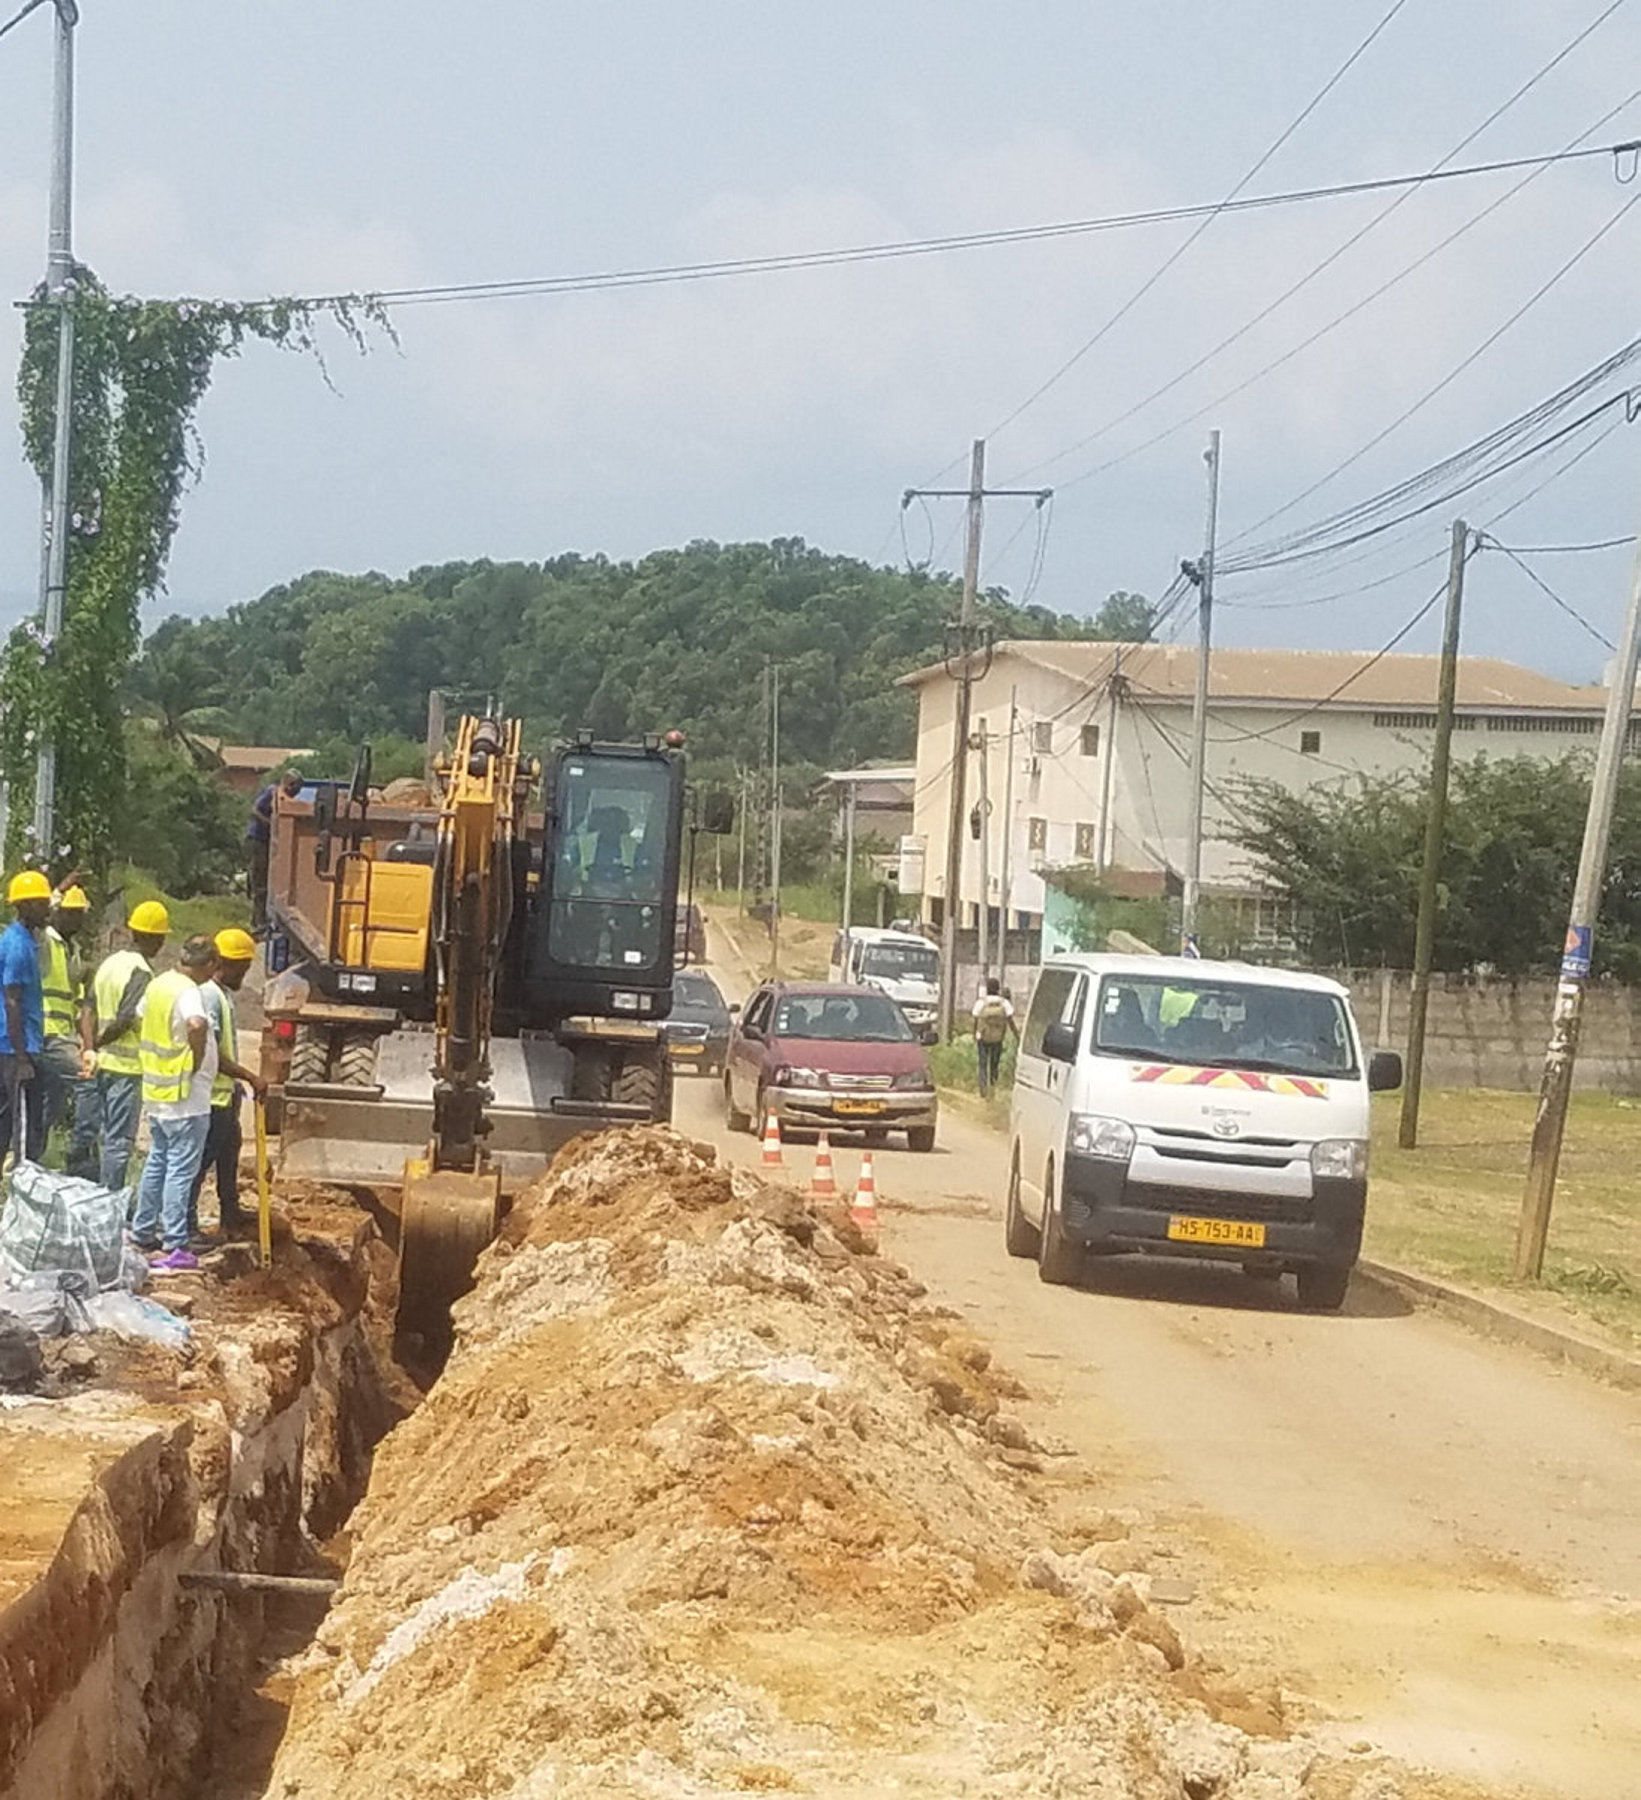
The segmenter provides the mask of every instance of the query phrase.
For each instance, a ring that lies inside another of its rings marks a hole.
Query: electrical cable
[[[1511,555],[1542,555],[1577,554],[1602,551],[1632,545],[1637,541],[1635,533],[1588,543],[1518,546],[1507,546],[1489,537],[1491,546]]]
[[[1488,534],[1479,534],[1479,547],[1491,547],[1501,552],[1525,574],[1559,609],[1576,623],[1590,636],[1610,651],[1616,651],[1616,645],[1554,590],[1515,552]]]
[[[1421,183],[1407,188],[1283,292],[1183,370],[1073,444],[1034,465],[1010,481],[1024,479],[1084,449],[1174,389],[1252,331],[1312,283],[1420,191]],[[1551,59],[1448,151],[1431,173],[1434,177],[1551,73],[1626,1],[1613,1]],[[1542,171],[1536,171],[1339,319],[1340,323],[1393,287],[1514,196]],[[1563,148],[1574,150],[1641,94],[1641,89]],[[1202,416],[1200,411],[1169,427],[1169,434]],[[1154,438],[1124,455],[1135,455],[1161,440]],[[1216,400],[1203,410],[1211,410],[1223,402]]]
[[[50,0],[27,0],[17,13],[0,25],[0,37],[7,35],[35,11],[44,5],[50,3]]]

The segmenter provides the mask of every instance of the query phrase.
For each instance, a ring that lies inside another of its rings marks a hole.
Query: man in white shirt
[[[197,1268],[197,1259],[188,1247],[189,1206],[194,1180],[203,1156],[210,1120],[212,1085],[218,1071],[218,1051],[200,985],[214,974],[218,956],[210,937],[192,937],[182,946],[179,968],[164,973],[150,982],[143,1004],[140,1033],[143,1097],[149,1120],[150,1148],[139,1186],[132,1233],[139,1246],[152,1251],[151,1266],[161,1272]]]
[[[1017,1033],[1013,1005],[1002,992],[999,978],[989,977],[973,1008],[973,1028],[976,1045],[978,1086],[982,1099],[989,1097],[998,1080],[1005,1040],[1010,1033]]]

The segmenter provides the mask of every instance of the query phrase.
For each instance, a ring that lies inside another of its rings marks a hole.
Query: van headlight
[[[1128,1162],[1132,1156],[1136,1140],[1134,1126],[1123,1120],[1103,1116],[1074,1114],[1070,1120],[1068,1146],[1072,1153],[1115,1162]]]
[[[1313,1175],[1318,1178],[1359,1180],[1365,1178],[1368,1172],[1369,1143],[1360,1139],[1332,1139],[1317,1141],[1311,1148],[1310,1161]]]

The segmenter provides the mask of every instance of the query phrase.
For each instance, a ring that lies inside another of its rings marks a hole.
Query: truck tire
[[[286,1085],[307,1086],[324,1084],[327,1080],[329,1063],[329,1046],[326,1034],[312,1025],[298,1025],[293,1041],[286,1077]]]
[[[375,1033],[350,1027],[342,1033],[334,1064],[334,1079],[339,1085],[363,1088],[374,1087],[379,1041]]]
[[[1346,1299],[1352,1268],[1330,1264],[1302,1265],[1297,1272],[1298,1297],[1301,1307],[1309,1311],[1337,1311]]]
[[[1020,1178],[1018,1150],[1011,1161],[1005,1205],[1005,1243],[1008,1254],[1020,1258],[1036,1258],[1039,1250],[1039,1232],[1025,1216],[1020,1205]]]
[[[1065,1236],[1054,1194],[1054,1172],[1051,1164],[1045,1178],[1043,1197],[1043,1223],[1038,1236],[1038,1274],[1044,1284],[1065,1285],[1073,1283],[1081,1272],[1083,1261],[1082,1247]]]
[[[750,1115],[736,1107],[733,1095],[733,1089],[730,1075],[726,1070],[723,1082],[726,1128],[732,1132],[749,1132],[753,1129]]]
[[[652,1119],[663,1119],[664,1074],[658,1055],[652,1052],[640,1052],[623,1058],[615,1071],[611,1089],[611,1099],[619,1104],[645,1107]]]
[[[611,1096],[612,1067],[606,1047],[599,1044],[577,1043],[572,1052],[571,1098],[576,1101],[596,1103],[608,1100]]]

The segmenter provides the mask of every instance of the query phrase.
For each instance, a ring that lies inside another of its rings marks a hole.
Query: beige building
[[[962,928],[975,926],[983,859],[993,923],[1006,903],[1011,928],[1030,929],[1042,921],[1044,869],[1080,864],[1127,872],[1120,885],[1158,887],[1184,869],[1196,653],[1181,646],[1007,640],[974,687],[972,729],[986,749],[969,752],[965,813],[979,801],[982,768],[991,811],[983,845],[965,828]],[[1245,859],[1226,835],[1227,798],[1239,777],[1272,779],[1298,791],[1355,775],[1418,768],[1428,760],[1434,726],[1439,658],[1429,655],[1226,649],[1212,656],[1203,879],[1206,885],[1247,891],[1254,883]],[[1575,687],[1495,658],[1464,658],[1458,677],[1455,755],[1560,757],[1577,748],[1594,749],[1607,696],[1600,687]],[[922,917],[932,925],[943,912],[955,685],[942,665],[903,678],[918,691],[920,705],[914,816],[901,885],[922,895]]]

